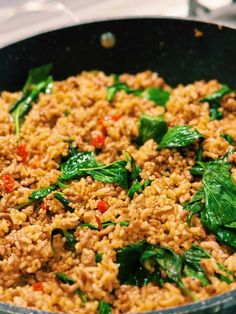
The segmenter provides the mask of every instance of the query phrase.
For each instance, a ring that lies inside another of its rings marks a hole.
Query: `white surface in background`
[[[0,47],[18,40],[49,30],[93,20],[117,17],[157,15],[174,16],[187,16],[188,12],[188,0],[59,0],[9,0],[0,0]]]

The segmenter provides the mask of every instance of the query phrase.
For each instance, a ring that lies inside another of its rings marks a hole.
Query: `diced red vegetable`
[[[35,282],[32,286],[34,291],[42,291],[43,293],[44,289],[43,284],[42,282]]]
[[[107,135],[107,128],[105,124],[105,120],[104,119],[100,119],[98,122],[99,126],[99,128],[104,135]]]
[[[47,207],[45,203],[43,202],[41,202],[40,207],[42,209],[46,211],[47,209]]]
[[[111,119],[114,121],[118,121],[121,117],[121,115],[117,114],[115,114],[111,116]]]
[[[35,169],[39,168],[40,164],[39,165],[41,158],[42,160],[42,156],[40,155],[38,155],[34,160],[30,161],[29,166],[34,169]]]
[[[91,140],[91,145],[95,147],[96,148],[102,148],[105,142],[105,137],[103,135],[99,135],[95,137]]]
[[[104,229],[103,228],[100,218],[97,216],[95,216],[96,221],[98,225],[98,229],[100,230]]]
[[[9,193],[10,193],[14,191],[16,187],[16,183],[14,179],[13,180],[12,176],[8,175],[3,175],[1,179],[2,179],[3,185],[4,190]]]
[[[108,210],[109,206],[107,202],[102,200],[97,203],[97,208],[102,214],[106,212]]]
[[[19,144],[17,148],[17,154],[21,157],[21,161],[24,163],[26,162],[27,158],[26,144]]]

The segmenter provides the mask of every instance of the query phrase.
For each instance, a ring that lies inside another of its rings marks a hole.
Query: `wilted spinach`
[[[118,224],[122,227],[125,227],[129,225],[129,222],[124,221],[118,222],[106,221],[107,222],[102,222],[101,224],[103,229],[104,229],[112,225],[114,225]],[[96,227],[95,225],[88,223],[81,223],[80,226],[83,227],[87,227],[91,229],[92,230],[99,230],[99,227]]]
[[[168,100],[169,100],[170,94],[169,92],[160,88],[146,88],[142,93],[141,95],[142,97],[152,101],[155,102],[156,105],[161,106],[165,106]]]
[[[95,261],[96,263],[100,263],[102,260],[102,254],[98,253],[95,255]]]
[[[191,201],[183,205],[183,208],[189,210],[190,212],[190,213],[187,220],[188,225],[190,226],[191,222],[192,219],[195,214],[202,212],[205,206],[203,202],[204,198],[204,192],[203,188],[200,188],[197,192],[193,197]]]
[[[190,202],[184,206],[191,211],[188,221],[190,223],[193,214],[201,212],[201,221],[208,230],[215,234],[219,241],[223,242],[235,248],[236,248],[236,210],[235,212],[236,204],[236,185],[233,178],[230,173],[232,165],[226,161],[229,153],[218,160],[207,162],[201,164],[203,171],[203,187],[196,193],[191,202]]]
[[[144,182],[142,185],[138,179],[135,179],[130,188],[128,191],[128,196],[132,198],[134,194],[134,193],[138,193],[138,194],[142,192],[146,187],[150,185],[152,181],[148,179],[144,181]]]
[[[216,120],[222,119],[223,116],[221,112],[218,110],[220,107],[221,106],[220,101],[223,96],[233,91],[226,85],[222,85],[222,87],[218,90],[210,95],[205,97],[200,100],[200,102],[208,102],[210,105],[210,116],[211,120],[213,120],[218,119]]]
[[[183,271],[185,275],[190,277],[195,278],[200,280],[203,286],[205,286],[209,284],[210,283],[207,277],[203,268],[201,267],[200,263],[202,259],[206,259],[211,258],[210,254],[206,251],[200,247],[194,244],[191,248],[183,253],[183,258],[185,266]]]
[[[187,267],[184,271],[186,275],[191,277],[198,278],[201,282],[204,287],[210,283],[205,272],[200,263],[202,259],[208,259],[213,257],[207,252],[207,251],[200,247],[196,245],[193,245],[190,249],[184,252],[183,255],[184,262]],[[234,277],[232,273],[228,271],[226,267],[221,263],[215,260],[219,268],[224,271],[224,274],[220,274],[216,273],[216,277],[217,277],[222,281],[226,281],[227,283],[231,283],[234,279]],[[185,270],[187,270],[187,274],[186,272]]]
[[[70,203],[70,201],[65,198],[61,193],[54,193],[54,197],[63,205],[66,210],[70,212],[74,212],[74,208],[73,208],[69,205]]]
[[[119,80],[119,79],[118,75],[114,75],[114,84],[112,85],[107,88],[108,92],[107,95],[107,99],[108,101],[112,101],[114,97],[117,92],[122,90],[126,92],[127,94],[131,93],[138,96],[141,94],[141,90],[137,90],[129,87],[126,83],[121,83]]]
[[[169,99],[170,93],[160,88],[147,88],[143,90],[130,88],[126,83],[120,83],[118,75],[114,75],[114,84],[110,86],[108,86],[107,91],[107,99],[108,101],[112,101],[114,97],[117,92],[122,90],[126,92],[128,94],[133,94],[140,97],[153,101],[156,105],[161,106],[165,106],[166,103]]]
[[[236,144],[236,143],[233,138],[233,137],[227,134],[222,134],[221,137],[225,139],[230,145],[235,146]]]
[[[55,273],[56,279],[61,282],[67,284],[72,285],[76,283],[76,282],[65,274],[60,272],[56,272],[58,273]],[[74,292],[79,295],[81,299],[84,303],[88,302],[88,300],[85,294],[79,289],[78,289]]]
[[[161,142],[161,141],[163,137],[166,133],[168,129],[167,124],[165,121],[162,117],[155,117],[144,115],[142,115],[139,122],[139,135],[137,141],[139,145],[143,145],[147,140],[152,139],[158,143]]]
[[[25,115],[27,114],[32,107],[32,102],[37,100],[38,97],[41,92],[50,93],[52,85],[53,80],[51,76],[49,76],[52,66],[53,65],[49,64],[41,67],[36,68],[29,71],[28,77],[22,90],[22,97],[15,103],[11,106],[10,113],[12,114],[15,124],[15,129],[18,139],[20,135],[20,128],[24,120]]]
[[[119,266],[119,271],[118,278],[121,284],[127,284],[141,286],[148,284],[150,282],[154,282],[158,284],[162,284],[166,281],[175,282],[184,293],[194,299],[195,298],[191,291],[186,288],[181,279],[182,261],[181,257],[169,248],[148,244],[145,240],[140,242],[136,243],[117,250],[117,262]],[[165,280],[161,275],[162,270],[166,276]]]
[[[111,305],[103,301],[99,301],[98,312],[98,314],[111,314],[112,312],[112,310]]]
[[[142,184],[140,183],[142,179],[140,178],[141,169],[135,161],[133,157],[127,154],[127,160],[129,164],[130,162],[131,172],[131,173],[129,185],[130,187],[128,191],[128,195],[129,197],[133,197],[134,193],[141,193],[145,188],[151,184],[151,180],[145,180]]]
[[[49,186],[50,187],[40,189],[35,191],[30,194],[28,198],[31,200],[36,201],[42,200],[45,197],[57,188],[57,185],[56,184]]]
[[[75,237],[74,234],[74,233],[76,230],[76,228],[68,230],[64,230],[60,228],[56,228],[52,230],[51,234],[51,238],[50,240],[52,249],[55,254],[56,252],[56,251],[53,244],[54,238],[54,236],[59,235],[60,235],[66,239],[66,241],[64,245],[67,250],[72,250],[72,252],[75,248],[76,243],[78,242]]]
[[[170,128],[166,134],[163,137],[158,147],[159,149],[164,148],[173,148],[184,147],[189,145],[199,138],[202,138],[202,136],[197,130],[190,126],[185,125],[187,126],[176,126],[172,128]]]
[[[210,284],[205,272],[200,263],[202,259],[211,258],[210,254],[199,246],[194,245],[188,250],[181,255],[176,254],[172,249],[149,244],[145,241],[140,241],[117,250],[116,260],[119,268],[118,278],[121,284],[136,285],[140,287],[151,282],[162,285],[166,282],[173,282],[187,295],[194,300],[196,300],[196,296],[188,289],[184,285],[182,278],[187,276],[199,279],[203,286]],[[216,275],[221,281],[232,282],[234,278],[233,274],[229,272],[225,266],[217,261],[216,262],[220,269],[224,271],[224,275],[216,274]],[[163,272],[165,275],[163,278]]]
[[[62,174],[59,179],[61,181],[68,180],[72,179],[76,177],[88,176],[88,175],[92,176],[94,180],[110,183],[116,183],[126,189],[129,187],[128,180],[129,173],[126,168],[127,162],[123,160],[117,161],[111,164],[107,165],[99,164],[95,159],[93,152],[79,152],[76,154],[69,158],[66,162],[62,163],[61,168]]]

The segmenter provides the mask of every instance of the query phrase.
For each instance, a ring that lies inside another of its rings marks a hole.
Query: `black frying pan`
[[[139,18],[135,19],[128,19],[97,22],[61,29],[27,39],[4,48],[0,50],[0,90],[16,90],[21,88],[28,70],[31,68],[52,62],[54,66],[53,74],[56,79],[61,79],[84,70],[100,69],[108,73],[136,72],[148,69],[156,71],[168,81],[173,86],[179,83],[187,83],[202,79],[208,80],[214,78],[235,88],[236,84],[236,30],[207,23],[193,21],[161,18]],[[189,313],[200,314],[209,314],[213,313],[236,314],[236,290],[204,301],[159,312],[150,312],[148,313],[179,314]],[[0,303],[0,314],[7,313],[27,314],[40,313],[47,313],[42,311],[24,309]],[[106,32],[112,32],[116,38],[116,44],[113,48],[107,49],[100,44],[100,36]],[[199,30],[203,36],[195,37]]]

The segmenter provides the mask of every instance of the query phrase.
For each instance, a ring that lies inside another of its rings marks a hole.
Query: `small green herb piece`
[[[93,152],[78,152],[77,154],[69,158],[66,162],[61,165],[62,174],[59,179],[60,181],[72,179],[76,177],[88,176],[88,175],[92,176],[94,180],[110,183],[115,183],[127,189],[128,187],[128,171],[126,168],[127,162],[123,160],[117,161],[111,164],[107,165],[98,164],[95,159]]]
[[[54,197],[63,205],[66,210],[70,212],[74,212],[74,207],[73,209],[70,205],[69,207],[70,201],[66,199],[65,199],[61,193],[54,193]]]
[[[191,225],[191,221],[194,215],[198,213],[202,212],[205,206],[203,202],[204,198],[204,192],[203,188],[202,188],[197,191],[197,192],[193,197],[191,201],[183,205],[183,208],[189,210],[190,212],[187,221],[189,227]]]
[[[71,113],[71,109],[66,109],[64,113],[64,114],[67,118]]]
[[[190,173],[195,176],[202,176],[204,172],[204,168],[202,166],[198,161],[190,170]]]
[[[187,251],[185,251],[183,255],[184,263],[189,267],[187,271],[189,272],[188,276],[198,278],[201,282],[204,287],[210,283],[207,277],[203,268],[202,268],[200,263],[202,259],[212,258],[210,254],[202,248],[196,245],[194,245]],[[226,267],[221,263],[215,260],[220,269],[224,271],[224,274],[216,274],[216,276],[222,281],[226,281],[224,282],[231,283],[234,279],[234,277],[232,273],[228,271]]]
[[[75,281],[69,277],[65,274],[61,272],[56,272],[55,275],[57,280],[58,280],[63,283],[71,285],[75,284]]]
[[[142,96],[143,97],[154,102],[155,104],[159,106],[163,106],[164,107],[169,99],[170,95],[170,93],[169,92],[159,88],[148,88],[143,91]]]
[[[141,172],[142,171],[139,165],[137,164],[132,156],[130,156],[131,170],[131,180],[134,180],[139,177],[139,175]]]
[[[56,279],[61,282],[67,284],[72,285],[76,283],[75,281],[63,273],[59,272],[57,272],[56,274],[55,272]],[[79,289],[77,289],[75,293],[79,295],[81,299],[84,303],[88,302],[88,300],[85,294]]]
[[[57,188],[57,185],[51,185],[51,186],[37,190],[31,193],[28,198],[31,200],[38,201],[44,198],[45,197]]]
[[[203,268],[201,267],[200,263],[202,259],[206,259],[211,258],[210,254],[206,251],[200,247],[194,244],[191,248],[183,253],[183,258],[185,265],[184,271],[186,275],[200,280],[203,286],[205,286],[209,284],[210,283],[205,273]]]
[[[112,225],[120,224],[121,227],[125,227],[129,225],[129,222],[124,221],[116,223],[117,222],[107,221],[106,222],[102,222],[102,225],[103,229],[104,229]],[[92,224],[88,223],[81,223],[80,226],[83,227],[87,227],[91,229],[92,230],[99,230],[99,228]]]
[[[138,193],[138,194],[142,192],[146,187],[150,185],[152,181],[148,179],[149,180],[145,180],[145,181],[142,185],[138,180],[137,178],[133,183],[129,190],[128,191],[128,196],[132,198],[134,194],[134,193]]]
[[[95,261],[96,263],[100,263],[102,260],[102,254],[97,253],[95,256]]]
[[[222,134],[221,137],[225,139],[230,145],[235,146],[236,144],[236,143],[233,138],[233,137],[227,134]]]
[[[32,199],[31,201],[17,205],[16,207],[15,205],[15,209],[20,210],[21,210],[32,204],[34,202]]]
[[[159,149],[164,148],[175,148],[184,147],[189,145],[199,138],[203,137],[202,136],[198,131],[190,126],[176,126],[170,129],[169,129],[162,139],[158,147]]]
[[[141,193],[151,182],[151,180],[144,180],[146,181],[142,184],[139,182],[142,180],[140,176],[141,171],[142,171],[139,165],[135,162],[134,158],[127,153],[126,154],[126,158],[131,167],[131,174],[130,181],[129,183],[130,187],[128,191],[128,195],[129,197],[133,197],[134,193]]]
[[[229,93],[233,91],[226,85],[222,85],[222,86],[220,89],[208,96],[207,96],[200,100],[200,102],[208,102],[210,105],[210,116],[211,120],[213,120],[218,119],[216,120],[222,119],[223,116],[221,112],[218,110],[221,105],[220,102],[221,99],[224,95]]]
[[[32,88],[32,86],[39,84],[41,82],[46,80],[47,79],[52,68],[52,64],[46,64],[46,65],[31,69],[28,74],[28,76],[24,85],[22,89],[22,97],[15,103],[14,103],[10,109],[10,112],[13,112],[27,95],[29,94]]]
[[[68,250],[72,250],[72,252],[75,248],[75,244],[76,246],[77,241],[74,235],[75,229],[67,230],[63,230],[60,228],[56,228],[52,230],[51,235],[51,241],[50,239],[52,249],[55,254],[56,252],[56,251],[53,244],[54,236],[59,235],[60,235],[66,239],[65,246],[66,249]]]
[[[81,222],[80,227],[87,227],[92,230],[99,230],[99,228],[92,224],[88,223],[82,223]]]
[[[205,97],[200,100],[200,102],[207,102],[212,103],[220,101],[223,96],[227,94],[232,92],[232,90],[226,85],[222,85],[222,87],[218,90],[210,95]]]
[[[139,145],[143,145],[147,140],[152,139],[158,143],[161,142],[161,141],[163,137],[166,133],[168,129],[167,125],[165,121],[162,117],[153,117],[145,115],[142,115],[140,119],[139,126],[139,136],[137,140],[137,141]]]
[[[140,95],[142,91],[140,90],[133,89],[129,87],[126,83],[121,83],[119,80],[119,78],[116,74],[114,77],[114,84],[110,86],[108,86],[107,91],[108,89],[107,95],[107,99],[109,102],[113,100],[114,97],[117,92],[122,90],[126,92],[128,94],[132,93],[133,94],[138,96]]]
[[[119,223],[121,227],[125,227],[129,226],[129,222],[125,221],[123,221],[119,222]]]
[[[112,312],[111,305],[103,301],[99,301],[98,312],[98,314],[111,314]]]

